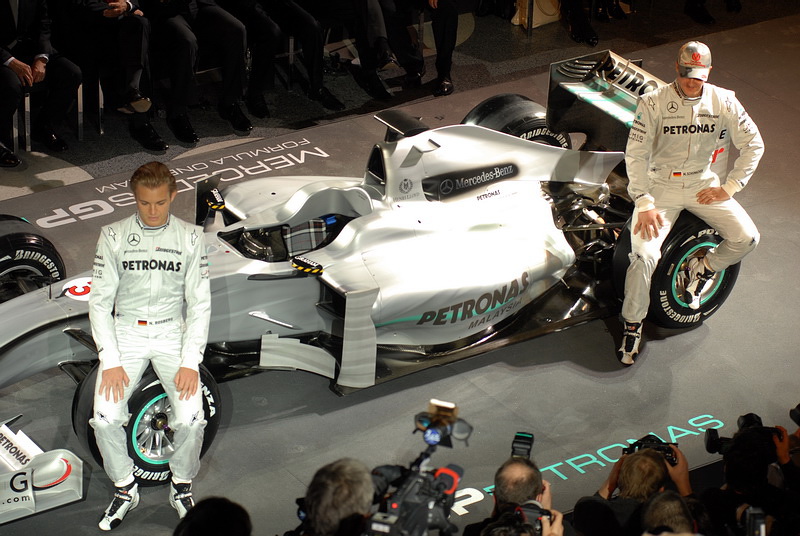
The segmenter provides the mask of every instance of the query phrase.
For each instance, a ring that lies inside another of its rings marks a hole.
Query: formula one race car
[[[212,442],[220,414],[216,381],[267,369],[303,369],[331,378],[334,391],[345,393],[417,370],[484,352],[489,349],[618,312],[629,251],[631,203],[624,190],[621,153],[639,92],[663,83],[608,50],[552,66],[549,110],[519,95],[497,95],[480,104],[459,124],[433,129],[397,110],[382,111],[375,117],[387,126],[386,138],[371,148],[363,177],[289,177],[254,179],[220,191],[212,178],[197,188],[197,223],[205,225],[211,271],[212,317],[202,376],[208,423],[205,448]],[[25,222],[10,217],[0,221],[0,315],[4,327],[0,340],[0,388],[57,364],[79,382],[73,405],[73,427],[80,438],[99,460],[89,424],[97,361],[87,315],[90,274],[64,281],[64,265],[52,244]],[[653,279],[650,321],[665,327],[688,327],[702,322],[724,302],[736,281],[739,265],[717,273],[704,292],[699,310],[690,309],[686,289],[688,260],[721,241],[712,228],[686,213],[672,229]],[[169,404],[153,373],[145,375],[130,401],[129,448],[142,483],[166,482],[170,452]],[[570,134],[585,134],[584,150],[570,150]]]

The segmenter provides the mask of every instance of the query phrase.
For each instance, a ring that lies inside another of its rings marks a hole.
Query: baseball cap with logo
[[[679,75],[684,78],[693,78],[707,81],[709,73],[711,69],[711,53],[709,47],[703,43],[696,41],[692,41],[683,45],[679,51],[677,63]]]

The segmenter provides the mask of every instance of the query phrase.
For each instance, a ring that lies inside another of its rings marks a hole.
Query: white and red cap
[[[709,47],[703,43],[696,41],[692,41],[683,45],[679,51],[677,63],[679,75],[684,78],[692,78],[707,81],[709,73],[711,69],[711,53]]]

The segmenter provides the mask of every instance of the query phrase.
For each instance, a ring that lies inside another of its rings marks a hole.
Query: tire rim
[[[694,246],[687,251],[680,260],[677,265],[678,268],[672,273],[672,290],[673,298],[677,304],[688,309],[690,305],[685,301],[684,296],[686,292],[686,286],[688,282],[688,263],[691,258],[700,256],[701,249],[707,251],[717,246],[715,242],[703,242]],[[701,306],[714,296],[719,288],[724,278],[725,270],[723,270],[715,273],[710,282],[705,287],[701,293],[700,306]]]
[[[44,277],[44,274],[33,266],[21,264],[13,266],[0,273],[0,304],[25,293],[25,291],[20,281],[21,278],[32,276]],[[45,284],[37,285],[40,289]]]
[[[147,463],[158,465],[167,464],[174,453],[173,432],[168,426],[172,416],[172,407],[166,393],[162,393],[150,401],[138,414],[131,431],[131,441],[135,445],[138,456]]]

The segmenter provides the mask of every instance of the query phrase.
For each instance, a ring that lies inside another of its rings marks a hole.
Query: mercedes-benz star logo
[[[136,246],[140,243],[141,239],[139,235],[135,233],[133,233],[128,236],[128,244],[132,246]]]
[[[439,191],[443,195],[448,195],[452,192],[454,187],[452,179],[446,179],[440,183]]]
[[[674,113],[678,110],[678,106],[676,102],[674,101],[670,101],[667,106],[667,108],[668,112],[673,113]]]

